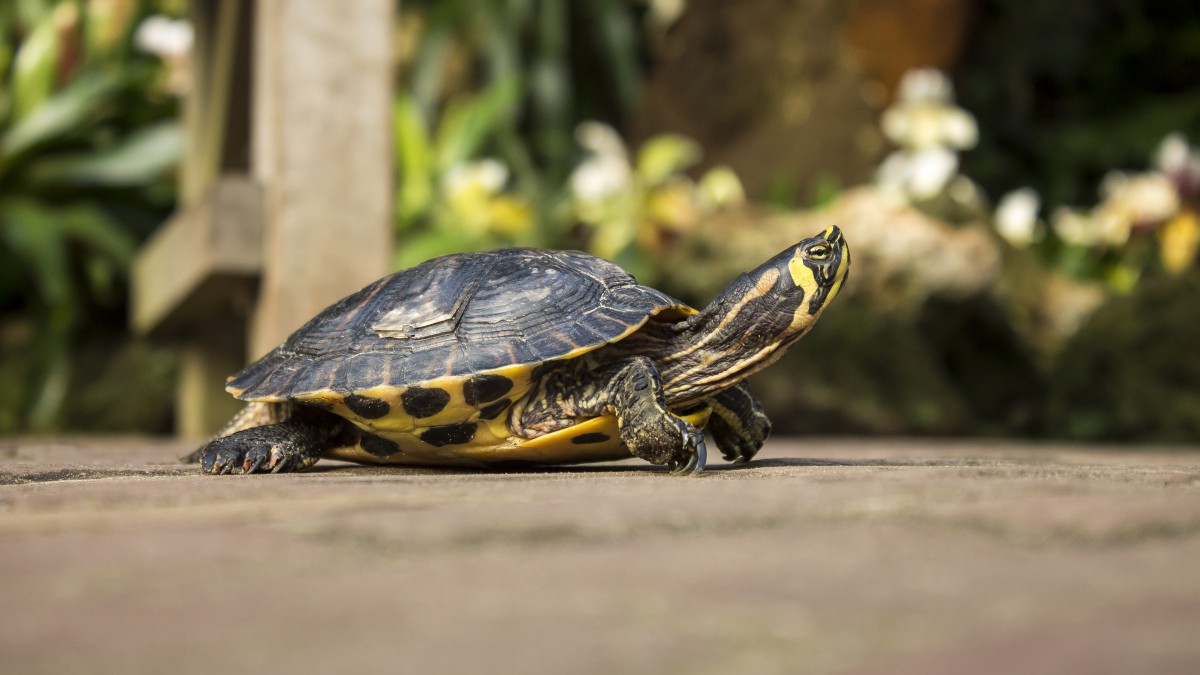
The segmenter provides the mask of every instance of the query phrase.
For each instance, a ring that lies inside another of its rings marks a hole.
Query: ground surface
[[[732,470],[717,466],[699,478],[675,478],[642,464],[517,474],[451,473],[320,464],[310,474],[215,478],[169,462],[187,446],[143,440],[0,441],[0,662],[3,673],[411,672],[626,673],[1200,673],[1200,450],[1161,451],[920,441],[773,441],[755,465]]]

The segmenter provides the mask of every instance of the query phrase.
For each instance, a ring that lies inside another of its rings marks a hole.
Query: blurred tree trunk
[[[751,198],[803,204],[818,179],[836,179],[842,186],[868,179],[887,147],[878,129],[878,116],[903,72],[925,65],[949,70],[957,58],[973,2],[967,0],[761,0],[751,3],[694,0],[666,37],[649,74],[644,98],[631,128],[634,141],[667,131],[684,133],[700,141],[706,152],[704,167],[727,163],[740,174]]]

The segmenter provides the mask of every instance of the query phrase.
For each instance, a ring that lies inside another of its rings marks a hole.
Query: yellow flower
[[[533,220],[532,210],[528,204],[522,200],[506,195],[501,195],[491,200],[488,206],[489,229],[495,233],[507,236],[517,236],[525,234],[530,230]]]
[[[699,216],[694,197],[694,187],[689,180],[677,179],[651,191],[647,196],[645,206],[645,220],[663,229],[676,232],[689,231],[695,224]]]
[[[1181,212],[1162,226],[1159,231],[1161,261],[1165,269],[1172,273],[1180,273],[1194,263],[1200,243],[1200,224],[1194,212],[1187,210]]]

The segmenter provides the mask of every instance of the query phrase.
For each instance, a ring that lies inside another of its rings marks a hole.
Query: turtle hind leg
[[[347,422],[336,415],[312,408],[299,407],[285,421],[248,428],[214,439],[199,450],[201,468],[204,473],[214,474],[301,471],[314,465],[325,450],[340,443],[348,428]]]
[[[771,431],[771,424],[758,401],[751,393],[745,382],[721,392],[706,401],[712,406],[712,412],[707,426],[726,460],[735,463],[746,463],[760,450]]]
[[[280,423],[284,421],[291,416],[294,405],[287,403],[249,402],[223,427],[210,440],[216,440],[246,429]],[[207,444],[178,459],[181,463],[190,464],[200,463]]]

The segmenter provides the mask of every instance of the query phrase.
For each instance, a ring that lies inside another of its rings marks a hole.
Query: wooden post
[[[180,170],[179,209],[143,248],[135,262],[132,283],[132,324],[137,332],[179,340],[181,359],[176,401],[176,425],[179,435],[198,440],[218,429],[241,406],[221,389],[225,378],[244,365],[246,325],[261,264],[261,201],[256,187],[249,180],[250,84],[252,0],[195,0],[188,5],[195,36],[191,59],[191,87],[182,109],[188,149]]]
[[[330,303],[387,273],[391,264],[393,186],[391,133],[393,0],[257,0],[252,172],[263,189],[264,218],[263,269],[258,307],[251,326],[250,349],[252,359],[262,355]]]
[[[140,251],[132,273],[132,325],[140,333],[181,340],[182,365],[176,406],[178,431],[185,437],[202,438],[217,430],[241,404],[223,391],[224,379],[270,348],[329,303],[386,273],[390,267],[392,219],[391,74],[395,0],[192,0],[189,12],[195,28],[193,87],[183,109],[189,147],[181,169],[180,208]]]

